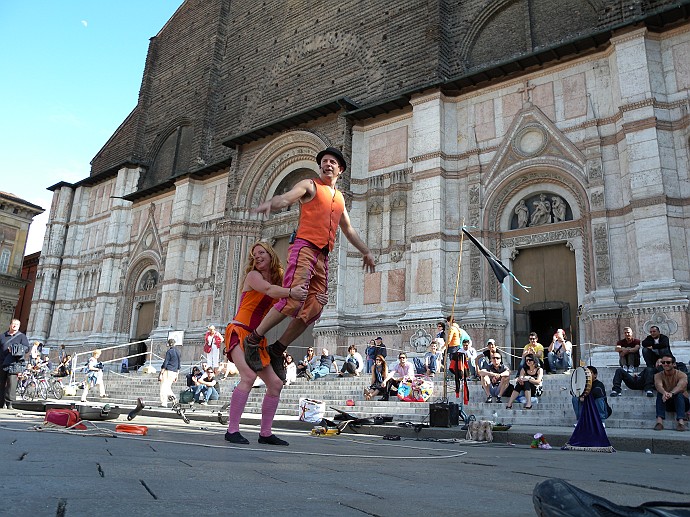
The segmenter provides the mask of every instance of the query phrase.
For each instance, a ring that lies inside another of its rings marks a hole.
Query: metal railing
[[[153,339],[146,339],[139,341],[131,342],[115,345],[109,347],[97,348],[99,350],[104,351],[123,348],[142,343],[148,343],[149,351],[126,355],[108,360],[100,362],[105,364],[119,362],[121,363],[123,359],[129,359],[135,357],[148,356],[149,365],[152,361],[154,356],[153,349]],[[87,364],[88,362],[88,357],[90,357],[95,349],[94,350],[77,353],[73,355],[72,359],[70,379],[70,384],[74,383],[74,378],[77,370],[82,371],[84,367],[82,366],[77,366],[79,362],[78,359],[80,356],[87,357]],[[157,359],[161,357],[156,354]]]

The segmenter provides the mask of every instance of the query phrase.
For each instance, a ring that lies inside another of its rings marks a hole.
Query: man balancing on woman
[[[294,241],[289,248],[287,265],[282,285],[288,290],[268,312],[259,325],[241,341],[247,365],[255,372],[263,371],[266,363],[262,361],[261,346],[265,333],[274,327],[286,317],[292,318],[285,331],[277,341],[267,347],[271,366],[280,379],[285,380],[283,353],[292,342],[303,333],[309,325],[318,319],[326,302],[328,279],[328,255],[333,249],[338,226],[345,236],[363,255],[363,268],[368,272],[374,272],[375,266],[374,256],[352,226],[342,193],[336,188],[336,182],[348,166],[343,155],[337,148],[330,147],[318,153],[316,158],[319,168],[319,178],[301,180],[288,192],[274,197],[258,206],[253,212],[268,215],[300,202],[300,217]],[[306,286],[307,294],[305,298],[290,295],[301,286]]]

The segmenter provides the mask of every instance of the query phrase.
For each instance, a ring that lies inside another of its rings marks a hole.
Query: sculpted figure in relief
[[[566,206],[564,200],[558,196],[552,196],[552,207],[554,219],[553,223],[554,222],[560,222],[565,220],[566,214]]]
[[[551,223],[551,204],[546,198],[546,194],[540,194],[540,200],[532,202],[535,208],[532,214],[530,222],[530,226],[536,226]]]
[[[529,210],[526,205],[524,200],[521,200],[517,206],[515,207],[514,212],[517,216],[517,228],[523,228],[527,227],[529,219]]]

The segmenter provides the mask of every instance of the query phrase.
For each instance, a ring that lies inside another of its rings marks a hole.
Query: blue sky
[[[26,254],[41,250],[52,193],[45,189],[59,181],[75,182],[89,176],[91,160],[136,105],[150,38],[156,35],[184,0],[0,0],[0,42],[3,72],[0,87],[0,189],[43,207],[47,212],[33,220]]]

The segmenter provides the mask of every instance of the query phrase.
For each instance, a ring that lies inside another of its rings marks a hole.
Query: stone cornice
[[[412,120],[414,113],[410,112],[406,113],[392,117],[382,121],[373,122],[369,124],[365,124],[359,123],[352,128],[353,132],[366,132],[374,130],[408,120]]]
[[[411,99],[410,98],[410,103],[413,107],[418,105],[437,100],[441,100],[443,102],[448,102],[449,98],[444,95],[440,90],[434,90],[413,95]]]
[[[627,30],[619,35],[611,37],[610,41],[614,46],[630,41],[637,39],[644,38],[648,34],[648,30],[646,27],[644,27],[631,30]]]

